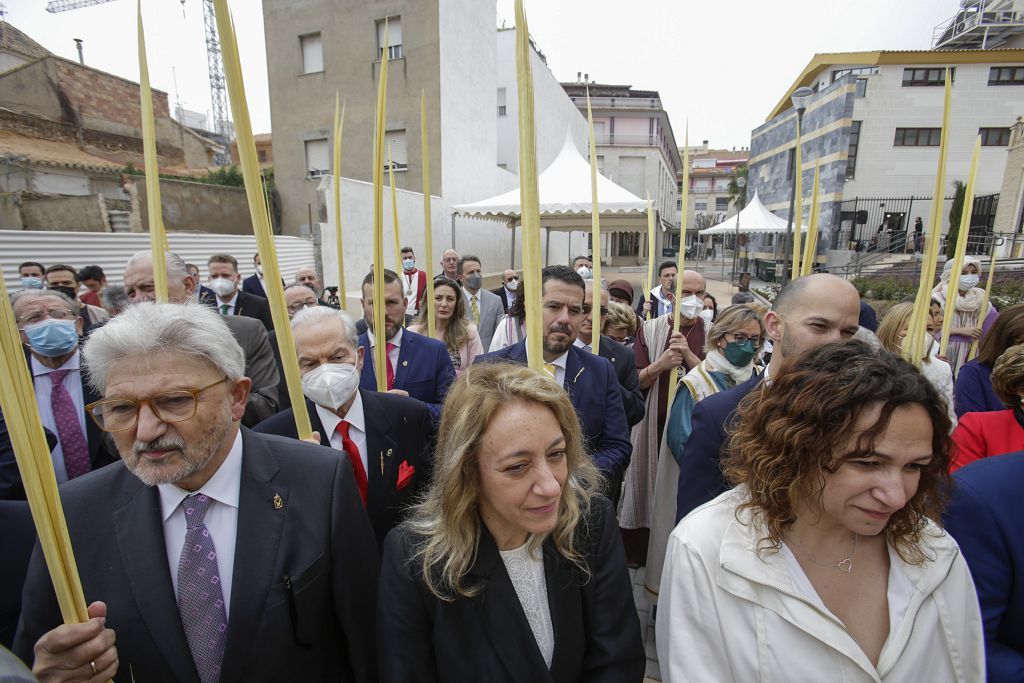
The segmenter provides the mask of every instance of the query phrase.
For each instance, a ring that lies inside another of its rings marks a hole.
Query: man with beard
[[[252,381],[244,376],[244,356],[220,315],[204,305],[148,304],[134,305],[96,333],[83,351],[91,385],[106,397],[88,407],[91,416],[112,438],[123,460],[66,484],[60,492],[88,608],[88,622],[64,624],[40,547],[35,549],[25,586],[23,610],[13,649],[43,681],[61,675],[77,680],[202,681],[288,680],[298,671],[312,680],[375,681],[374,606],[378,560],[374,539],[349,468],[328,449],[249,431],[239,425]]]
[[[326,307],[316,307],[295,313],[291,323],[306,402],[312,428],[322,444],[330,447],[350,465],[380,547],[387,533],[402,520],[407,508],[430,477],[432,420],[425,403],[402,396],[358,389],[360,372],[365,361],[363,348],[358,345],[354,323],[345,312]],[[298,439],[293,410],[289,408],[258,425],[253,431]]]
[[[224,320],[233,338],[242,348],[245,355],[245,376],[251,379],[252,385],[242,422],[244,426],[251,427],[278,411],[277,397],[280,380],[266,330],[259,320],[244,316],[224,316]],[[151,251],[147,250],[134,254],[125,266],[124,287],[132,304],[155,300],[155,281]],[[166,251],[166,265],[168,300],[172,303],[184,303],[197,295],[198,281],[189,273],[186,263],[176,254]]]
[[[570,266],[554,265],[542,269],[543,347],[544,369],[552,379],[567,391],[579,417],[587,448],[605,478],[608,496],[617,502],[623,472],[629,464],[632,448],[617,377],[611,363],[604,358],[574,347],[582,318],[585,287],[583,279]],[[527,363],[526,340],[477,358],[476,362],[500,362]]]
[[[720,456],[729,426],[737,420],[736,409],[742,399],[757,386],[777,375],[784,360],[804,353],[826,343],[851,338],[857,331],[860,312],[860,301],[856,288],[845,280],[830,274],[812,274],[789,282],[778,294],[765,318],[766,331],[774,346],[772,357],[764,373],[732,388],[709,397],[696,404],[692,417],[692,431],[681,460],[677,500],[677,522],[695,508],[715,498],[729,488],[720,467]]]
[[[383,269],[384,298],[387,392],[414,398],[427,404],[435,423],[440,419],[441,405],[456,374],[446,347],[443,342],[404,329],[405,314],[407,303],[399,276],[391,270]],[[363,280],[361,301],[368,329],[359,335],[359,344],[363,351],[364,362],[361,373],[360,388],[371,391],[377,390],[373,350],[376,342],[373,329],[374,279],[371,271]]]

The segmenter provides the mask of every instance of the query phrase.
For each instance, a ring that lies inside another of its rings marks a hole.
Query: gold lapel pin
[[[393,450],[389,448],[386,454],[389,458],[392,456]]]
[[[408,361],[406,360],[402,362],[403,367],[408,366]]]
[[[574,384],[578,379],[585,369],[586,368],[581,368],[578,372],[573,379]]]
[[[281,510],[283,507],[283,499],[279,494],[275,493],[273,497],[273,503],[275,510]]]

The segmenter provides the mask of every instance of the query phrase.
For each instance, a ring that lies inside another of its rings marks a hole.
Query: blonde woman
[[[954,427],[957,420],[954,410],[954,391],[953,376],[949,363],[937,356],[938,344],[932,336],[936,330],[941,328],[941,321],[936,329],[934,325],[934,317],[930,317],[927,327],[929,335],[920,367],[921,371],[928,379],[945,402],[945,409]],[[880,323],[876,333],[877,339],[886,350],[897,355],[902,355],[902,343],[907,334],[913,309],[913,303],[900,303],[891,308]]]
[[[953,260],[948,260],[945,264],[938,285],[933,289],[932,297],[945,311],[948,284],[952,276],[957,278],[957,293],[952,312],[953,318],[949,347],[947,353],[954,377],[958,375],[960,367],[966,362],[970,348],[975,341],[981,339],[994,323],[997,316],[994,306],[989,307],[984,320],[980,319],[984,289],[979,287],[981,270],[980,260],[973,256],[965,256],[961,272],[954,276],[952,272]]]
[[[608,307],[608,315],[602,322],[604,330],[604,334],[618,342],[630,346],[636,333],[637,325],[637,318],[634,310],[627,305],[614,301],[610,301]]]
[[[483,354],[482,344],[476,326],[466,318],[466,300],[461,287],[457,281],[444,278],[436,278],[434,284],[434,297],[436,317],[434,338],[445,344],[457,376],[472,363],[476,356]],[[428,307],[424,301],[416,318],[409,327],[411,331],[424,335],[428,333],[427,317],[429,313]]]
[[[520,365],[488,364],[469,367],[449,391],[439,430],[433,482],[426,497],[403,525],[393,530],[385,542],[377,614],[377,642],[393,644],[379,649],[379,680],[389,683],[432,681],[600,681],[629,683],[643,681],[646,660],[624,555],[609,501],[596,493],[600,477],[585,451],[579,421],[566,393],[545,375]]]
[[[664,559],[669,536],[676,523],[676,503],[680,472],[679,464],[692,430],[692,415],[697,403],[709,396],[728,389],[749,380],[755,371],[755,359],[763,347],[767,334],[762,316],[751,305],[733,305],[723,310],[709,333],[705,360],[688,372],[682,380],[672,405],[660,451],[653,501],[651,532],[647,550],[647,567],[644,584],[650,601],[656,604]]]

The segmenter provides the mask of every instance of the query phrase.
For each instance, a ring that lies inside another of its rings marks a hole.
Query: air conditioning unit
[[[308,171],[307,172],[307,178],[316,178],[330,175],[330,171],[326,169],[313,169]]]

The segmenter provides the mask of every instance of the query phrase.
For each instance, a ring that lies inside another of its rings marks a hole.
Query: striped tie
[[[475,324],[479,324],[480,320],[480,312],[477,297],[477,295],[473,295],[471,298],[471,313]]]
[[[551,363],[545,363],[544,368],[545,372],[554,380],[556,379],[556,366]]]

